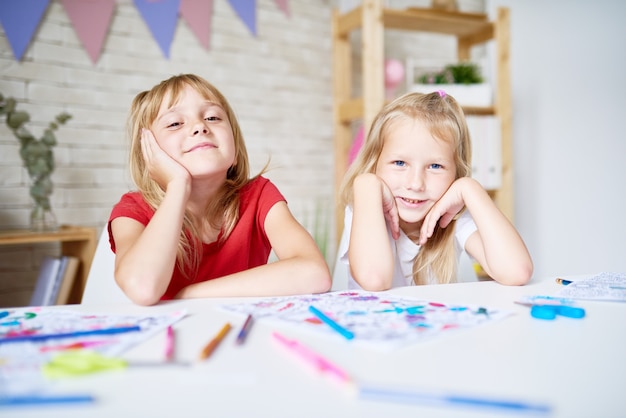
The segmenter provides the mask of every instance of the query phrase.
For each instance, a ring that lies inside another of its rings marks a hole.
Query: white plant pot
[[[488,107],[493,105],[493,92],[490,84],[484,83],[480,84],[414,84],[410,85],[408,90],[412,92],[427,93],[442,90],[456,99],[461,106],[474,107]]]

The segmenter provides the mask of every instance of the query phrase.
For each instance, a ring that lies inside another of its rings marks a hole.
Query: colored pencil
[[[354,339],[354,333],[340,325],[322,312],[313,306],[309,306],[309,311],[313,313],[316,317],[329,326],[345,338],[349,340]]]
[[[550,406],[541,404],[533,404],[522,401],[505,399],[479,397],[471,395],[450,394],[406,389],[399,389],[380,387],[361,386],[359,389],[359,397],[366,400],[394,402],[398,403],[455,407],[466,408],[470,407],[474,408],[495,409],[522,412],[531,412],[546,413],[550,411]]]
[[[27,394],[23,395],[0,395],[0,407],[18,407],[38,405],[87,403],[91,403],[95,400],[93,396],[81,394]]]
[[[200,354],[200,360],[208,358],[224,338],[229,331],[230,331],[231,327],[230,323],[226,323],[222,328],[211,341],[209,341],[207,345],[203,348]]]
[[[141,326],[129,326],[127,327],[120,327],[97,329],[81,331],[76,331],[63,333],[43,334],[21,335],[17,336],[0,338],[0,344],[5,343],[31,341],[42,341],[52,339],[72,338],[93,335],[109,335],[130,332],[141,331]]]
[[[239,332],[236,339],[236,344],[239,345],[243,344],[247,336],[252,325],[253,319],[252,315],[250,314],[249,313]]]

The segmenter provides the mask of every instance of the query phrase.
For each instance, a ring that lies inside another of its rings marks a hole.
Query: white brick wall
[[[294,213],[307,227],[311,227],[316,206],[324,205],[331,210],[333,189],[331,11],[342,0],[290,0],[291,17],[284,16],[273,0],[257,0],[257,37],[253,36],[225,0],[215,0],[209,51],[205,50],[182,19],[178,21],[169,59],[165,58],[131,0],[118,0],[111,27],[98,63],[93,64],[77,37],[59,0],[52,0],[30,45],[19,63],[15,60],[4,33],[0,27],[0,93],[17,98],[20,108],[32,113],[31,132],[39,137],[44,127],[62,110],[74,117],[57,131],[58,146],[54,150],[56,165],[52,203],[59,223],[103,227],[112,206],[122,194],[131,188],[127,168],[126,118],[132,97],[173,74],[191,71],[207,78],[226,95],[239,118],[249,150],[253,174],[271,158],[272,170],[267,173],[285,195]],[[0,229],[27,228],[29,216],[28,178],[19,158],[17,141],[2,122],[0,126]],[[26,245],[0,248],[0,306],[18,306],[28,303],[41,257],[59,251],[56,245]],[[391,56],[398,58],[396,50],[404,54],[413,41],[392,40]],[[428,6],[429,2],[391,2],[390,7]],[[483,7],[482,0],[465,0],[466,11]]]

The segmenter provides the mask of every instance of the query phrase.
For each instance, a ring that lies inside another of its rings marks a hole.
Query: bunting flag
[[[177,22],[180,5],[180,0],[134,0],[135,5],[138,9],[149,28],[153,36],[159,45],[165,57],[169,59],[169,53]]]
[[[62,4],[76,32],[79,39],[85,48],[93,63],[97,63],[103,46],[105,37],[108,31],[115,7],[115,0],[62,0]]]
[[[276,5],[278,6],[280,10],[282,10],[287,17],[290,17],[290,11],[288,5],[288,0],[275,0]]]
[[[181,0],[180,11],[180,15],[187,23],[194,34],[206,50],[209,49],[210,43],[210,32],[213,8],[213,0]]]
[[[49,0],[22,0],[18,1],[12,0],[0,0],[0,22],[4,29],[7,38],[17,60],[21,59],[33,36],[49,4]]]
[[[209,50],[212,15],[214,0],[133,0],[142,17],[165,57],[169,59],[169,53],[179,16],[184,19],[204,48]],[[60,0],[80,41],[94,64],[98,61],[115,11],[116,0]],[[5,35],[17,60],[21,60],[24,53],[31,41],[49,5],[50,0],[0,0],[0,23],[3,27]],[[253,35],[257,36],[256,20],[257,0],[228,0],[231,7]],[[290,16],[288,0],[273,0],[285,15]]]
[[[246,25],[252,34],[256,37],[256,0],[228,0],[229,3],[234,10]]]

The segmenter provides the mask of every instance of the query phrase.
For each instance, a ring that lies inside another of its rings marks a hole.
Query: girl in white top
[[[480,184],[471,178],[471,142],[463,111],[454,98],[441,91],[428,94],[408,93],[396,99],[381,110],[373,122],[367,139],[345,177],[341,192],[346,208],[345,226],[339,253],[340,260],[348,264],[350,287],[374,291],[386,290],[398,286],[455,282],[460,253],[464,250],[477,261],[489,276],[500,283],[510,285],[524,285],[530,280],[533,269],[532,260],[521,237]]]

